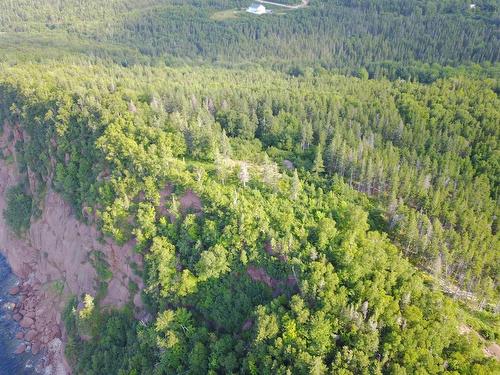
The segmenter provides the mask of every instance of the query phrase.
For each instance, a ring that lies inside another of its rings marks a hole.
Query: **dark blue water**
[[[17,281],[4,257],[0,253],[0,375],[30,375],[35,374],[32,364],[34,363],[33,356],[29,353],[25,353],[21,355],[17,355],[13,354],[20,342],[14,338],[19,329],[18,325],[10,318],[11,312],[6,308],[6,304],[10,302],[16,302],[19,298],[8,295],[8,291]]]

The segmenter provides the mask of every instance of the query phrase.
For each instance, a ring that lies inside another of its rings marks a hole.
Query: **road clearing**
[[[299,4],[293,5],[288,5],[274,2],[270,1],[262,0],[255,0],[260,3],[272,5],[286,8],[291,9],[299,9],[308,6],[309,2],[309,0],[301,0],[303,1]]]

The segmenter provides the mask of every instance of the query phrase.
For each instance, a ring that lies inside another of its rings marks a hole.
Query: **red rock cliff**
[[[105,256],[113,276],[109,283],[107,296],[101,302],[102,306],[121,307],[132,298],[137,307],[141,307],[140,295],[129,296],[128,284],[130,280],[136,283],[141,291],[143,284],[141,278],[134,274],[130,266],[131,261],[142,264],[142,258],[133,252],[132,243],[120,247],[110,240],[103,242],[98,240],[100,234],[94,226],[86,225],[76,219],[70,206],[56,193],[49,188],[41,205],[43,215],[36,219],[32,218],[30,228],[23,238],[18,238],[8,227],[2,214],[6,206],[6,193],[10,187],[16,185],[21,177],[16,167],[14,149],[14,141],[23,135],[19,128],[14,128],[5,125],[0,141],[0,150],[9,158],[0,161],[0,250],[6,257],[14,273],[24,281],[20,289],[22,300],[16,311],[20,320],[24,319],[24,325],[31,342],[37,349],[46,351],[51,359],[49,373],[60,374],[71,373],[63,357],[64,328],[61,319],[61,314],[69,295],[81,296],[84,292],[95,296],[98,283],[96,272],[90,261],[89,253],[94,250],[101,251]],[[64,286],[64,291],[61,295],[53,290],[56,283]]]

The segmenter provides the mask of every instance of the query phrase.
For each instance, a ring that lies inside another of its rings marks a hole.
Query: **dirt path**
[[[494,343],[485,348],[483,350],[486,356],[495,358],[498,360],[500,360],[500,347],[498,344]]]
[[[255,0],[260,3],[274,5],[274,6],[278,6],[290,9],[299,9],[308,6],[309,2],[309,0],[301,0],[303,1],[299,4],[295,5],[288,5],[274,2],[270,1],[262,0]]]
[[[500,346],[495,342],[488,344],[487,340],[476,331],[469,326],[465,324],[461,324],[458,328],[459,334],[463,335],[474,334],[479,338],[481,342],[488,346],[483,347],[483,351],[484,355],[488,357],[492,357],[500,361]]]

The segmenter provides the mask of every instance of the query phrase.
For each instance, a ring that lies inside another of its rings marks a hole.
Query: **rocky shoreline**
[[[64,375],[72,373],[65,362],[64,355],[63,333],[60,315],[57,311],[58,305],[53,294],[36,281],[28,279],[19,281],[9,289],[8,293],[13,299],[3,304],[3,309],[7,312],[6,316],[17,324],[15,337],[17,345],[13,353],[19,356],[29,352],[33,356],[27,361],[27,365],[34,367],[35,372],[50,375]]]
[[[12,287],[9,293],[12,295],[19,295],[19,300],[12,310],[12,319],[18,322],[21,329],[16,335],[16,339],[22,340],[14,353],[19,354],[29,350],[34,355],[41,353],[45,356],[44,360],[46,373],[52,373],[60,359],[61,350],[63,346],[62,339],[60,315],[52,311],[48,311],[44,308],[40,309],[39,306],[43,307],[43,300],[47,301],[53,299],[42,288],[41,284],[37,283],[31,284],[29,280],[21,283],[17,286]]]

